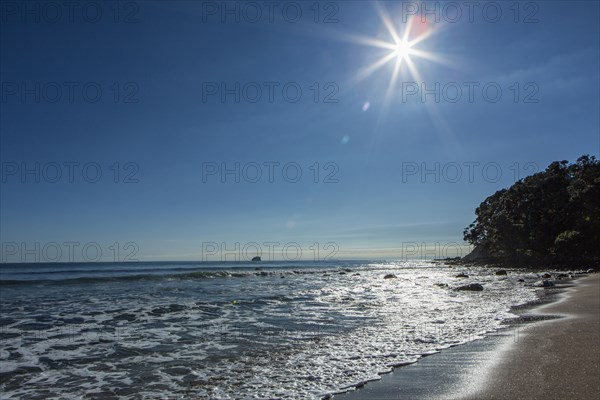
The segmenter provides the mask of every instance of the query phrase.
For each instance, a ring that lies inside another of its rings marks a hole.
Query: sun
[[[438,63],[447,67],[456,67],[457,59],[451,56],[432,51],[436,44],[427,41],[450,26],[444,23],[436,24],[416,14],[410,15],[399,14],[397,8],[393,9],[392,13],[388,12],[385,4],[376,0],[370,3],[375,7],[384,28],[374,37],[348,33],[343,34],[342,38],[355,44],[378,49],[376,56],[370,63],[359,68],[354,75],[349,78],[348,85],[352,87],[359,84],[377,72],[381,70],[391,73],[387,86],[377,78],[372,86],[377,92],[382,93],[382,99],[376,103],[380,106],[377,127],[385,120],[391,105],[396,104],[402,94],[402,102],[406,101],[404,84],[409,83],[421,85],[425,82],[421,75],[422,71],[428,75],[444,73],[444,70],[425,65],[422,67],[428,67],[420,71],[421,64],[429,62]],[[424,107],[434,125],[444,140],[454,141],[454,135],[434,102],[425,102]],[[372,101],[364,102],[362,111],[372,108]]]
[[[411,49],[411,43],[406,40],[400,40],[395,46],[393,53],[397,60],[400,61],[403,59],[408,58],[412,52]]]
[[[375,7],[391,40],[387,41],[381,39],[358,36],[354,37],[355,43],[389,50],[389,52],[365,67],[360,69],[353,80],[360,81],[366,78],[385,65],[393,63],[392,71],[386,97],[392,93],[402,71],[408,72],[413,80],[422,81],[415,60],[420,59],[446,64],[447,60],[434,53],[418,48],[422,43],[436,33],[436,29],[429,24],[414,15],[404,20],[400,18],[393,18],[379,2],[374,2]]]

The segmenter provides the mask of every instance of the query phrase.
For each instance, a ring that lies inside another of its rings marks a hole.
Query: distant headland
[[[475,246],[474,250],[459,261],[465,262],[535,267],[565,267],[600,266],[600,163],[594,156],[584,155],[570,165],[568,161],[554,161],[545,170],[518,181],[507,189],[502,189],[485,199],[476,210],[476,220],[464,230],[464,240]]]

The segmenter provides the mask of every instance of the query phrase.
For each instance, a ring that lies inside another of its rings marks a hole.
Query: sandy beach
[[[520,332],[518,340],[511,346],[498,352],[498,361],[488,368],[481,389],[463,398],[471,400],[482,399],[596,399],[600,397],[600,275],[595,274],[576,281],[576,287],[569,289],[561,300],[535,309],[535,313],[558,315],[564,315],[562,319],[550,320],[530,325]]]
[[[396,369],[393,373],[382,376],[381,381],[369,383],[363,388],[346,394],[336,395],[336,399],[347,400],[370,399],[409,399],[413,400],[450,399],[473,400],[498,399],[597,399],[600,395],[600,274],[594,274],[577,280],[559,296],[557,301],[528,310],[526,315],[541,317],[537,322],[517,325],[479,340],[445,350],[440,353],[427,357],[412,365]],[[555,319],[545,319],[553,316],[561,316]]]

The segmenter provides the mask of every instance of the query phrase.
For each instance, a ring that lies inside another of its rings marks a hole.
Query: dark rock
[[[469,278],[469,276],[467,274],[461,273],[457,275],[456,274],[456,278]]]
[[[525,280],[521,278],[520,279],[519,277],[518,282],[525,282]]]
[[[252,258],[252,261],[261,261],[261,257],[260,256],[256,256]]]
[[[356,273],[354,274],[352,275],[354,276],[360,276],[360,273]]]
[[[456,289],[456,290],[461,291],[483,291],[483,289],[484,289],[482,285],[478,283],[471,283],[473,284],[464,285],[457,288]]]
[[[498,270],[494,273],[497,275],[507,275],[507,271],[505,270]]]
[[[568,278],[569,276],[570,275],[563,273],[561,273],[557,275],[556,278],[559,279]]]
[[[384,279],[393,279],[398,278],[393,274],[388,274],[384,276]]]
[[[447,287],[448,285],[444,283],[437,283],[434,285],[441,287]]]
[[[345,275],[347,273],[343,271],[342,271],[337,274],[341,275]]]
[[[554,286],[554,283],[551,281],[544,279],[543,280],[539,280],[533,284],[533,286],[538,287],[550,287]]]
[[[481,246],[476,246],[470,253],[463,257],[462,261],[471,262],[487,260],[488,260],[492,258],[486,248],[485,248]]]
[[[551,274],[547,273],[546,273],[542,275],[542,278],[546,279],[550,279],[551,278]]]

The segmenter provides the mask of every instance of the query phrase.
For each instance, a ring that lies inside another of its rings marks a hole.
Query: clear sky
[[[462,1],[450,6],[443,2],[337,2],[229,3],[181,1],[83,2],[72,8],[60,2],[1,3],[1,221],[2,261],[80,261],[84,245],[90,260],[99,248],[105,261],[133,258],[143,260],[220,260],[223,242],[230,251],[239,243],[237,259],[250,241],[261,244],[264,258],[280,259],[283,245],[296,242],[304,249],[303,258],[315,257],[309,246],[318,243],[321,259],[334,252],[336,258],[420,258],[415,246],[436,247],[462,242],[462,229],[474,220],[474,209],[487,196],[555,160],[574,160],[582,154],[598,155],[600,146],[599,107],[599,3],[594,1],[482,2],[470,9]],[[269,242],[276,242],[274,255],[266,255]],[[423,6],[435,12],[422,16]]]

